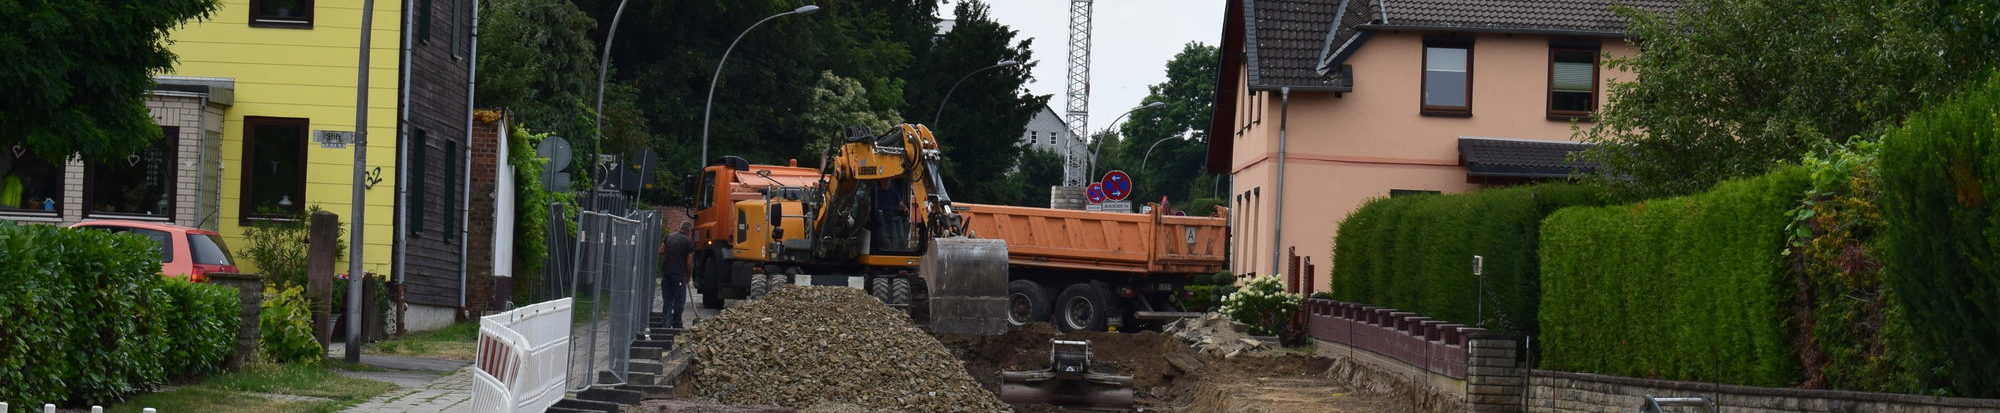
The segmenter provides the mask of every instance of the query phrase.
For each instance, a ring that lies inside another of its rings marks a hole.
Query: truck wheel
[[[893,300],[890,304],[910,304],[912,299],[912,288],[909,278],[896,278],[891,283],[891,296]]]
[[[751,280],[749,298],[753,300],[761,298],[768,291],[770,287],[768,279],[766,275],[760,273],[751,275]]]
[[[1108,301],[1103,291],[1090,283],[1086,282],[1071,285],[1063,290],[1055,302],[1057,317],[1057,327],[1063,332],[1086,331],[1104,331],[1106,324],[1106,317],[1109,311]]]
[[[1029,280],[1016,280],[1009,283],[1008,290],[1008,321],[1011,327],[1019,327],[1032,322],[1049,321],[1051,304],[1047,290],[1037,283]]]
[[[886,304],[891,304],[893,299],[891,292],[890,280],[886,277],[875,277],[870,281],[869,293],[874,297]]]

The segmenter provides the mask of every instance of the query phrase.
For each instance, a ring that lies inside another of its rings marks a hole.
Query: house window
[[[433,0],[422,0],[417,3],[418,11],[416,19],[418,40],[423,44],[429,44],[430,40],[430,35],[433,17]]]
[[[177,153],[179,127],[161,127],[165,134],[152,144],[124,158],[88,162],[85,174],[85,213],[90,216],[119,215],[169,220],[173,218],[175,180],[177,171]]]
[[[253,27],[303,28],[311,28],[313,24],[314,0],[250,0],[250,8],[249,25]]]
[[[1596,110],[1598,75],[1597,71],[1599,51],[1594,48],[1571,48],[1551,47],[1551,54],[1548,107],[1548,118],[1552,120],[1589,120],[1592,111]]]
[[[14,145],[11,149],[0,153],[0,215],[57,218],[64,204],[64,172],[62,164],[45,161],[20,145]]]
[[[1031,131],[1031,138],[1030,143],[1031,145],[1038,144],[1039,140],[1039,131]]]
[[[309,120],[301,118],[246,117],[244,119],[244,139],[241,196],[239,203],[242,223],[248,225],[259,219],[288,219],[302,214],[304,203],[306,148]]]
[[[1452,39],[1429,39],[1425,41],[1421,111],[1422,115],[1471,116],[1472,52],[1470,38]]]
[[[428,171],[427,164],[429,143],[426,130],[420,129],[415,129],[413,142],[409,159],[410,164],[408,168],[409,177],[407,181],[410,186],[407,194],[406,215],[409,222],[410,234],[421,234],[427,217],[426,211],[426,201],[428,182]]]

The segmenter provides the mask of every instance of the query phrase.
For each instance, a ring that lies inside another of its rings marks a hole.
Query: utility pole
[[[363,285],[366,275],[363,271],[366,186],[367,121],[372,16],[374,0],[363,0],[360,29],[357,86],[352,198],[348,255],[349,263],[346,305],[347,310],[344,358],[348,363],[360,363],[362,303]]]

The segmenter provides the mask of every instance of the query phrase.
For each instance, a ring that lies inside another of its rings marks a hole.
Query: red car
[[[142,235],[159,243],[162,263],[162,273],[170,276],[183,277],[195,282],[206,282],[208,273],[216,272],[233,273],[238,271],[221,236],[215,231],[162,223],[120,220],[97,220],[78,223],[69,228],[89,228],[106,230],[116,233],[130,233]]]

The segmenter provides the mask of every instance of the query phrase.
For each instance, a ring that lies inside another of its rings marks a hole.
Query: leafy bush
[[[315,203],[302,214],[293,216],[286,220],[263,221],[244,228],[246,244],[237,254],[262,273],[273,289],[305,285],[308,266],[308,251],[310,243],[310,217],[315,213],[324,211]],[[336,225],[339,231],[335,237],[335,261],[339,260],[344,254],[347,246],[341,239],[346,227]]]
[[[1800,367],[1792,352],[1785,305],[1793,295],[1788,267],[1778,252],[1785,248],[1787,212],[1809,185],[1805,170],[1790,166],[1760,177],[1724,182],[1706,193],[1616,206],[1565,208],[1549,216],[1541,227],[1541,368],[1680,380],[1710,381],[1759,386],[1785,386],[1798,383]]]
[[[0,221],[0,287],[0,350],[0,399],[22,405],[118,399],[161,383],[166,373],[164,359],[169,341],[168,297],[161,286],[159,254],[153,241],[137,235],[60,228],[40,225],[21,225]]]
[[[2000,77],[1994,77],[1957,99],[1916,112],[1901,129],[1890,132],[1883,144],[1880,174],[1883,186],[1884,252],[1887,285],[1893,289],[1921,340],[1946,363],[1941,367],[1952,388],[1968,396],[2000,397],[2000,342],[2000,282]]]
[[[260,315],[262,353],[266,359],[283,362],[318,361],[326,355],[313,334],[310,309],[300,287],[293,286],[265,296]]]
[[[1283,283],[1278,276],[1260,276],[1250,280],[1238,291],[1223,298],[1219,312],[1249,326],[1253,334],[1264,335],[1276,335],[1292,318],[1292,314],[1302,307],[1303,297],[1298,294],[1285,292]]]
[[[1182,306],[1186,311],[1205,312],[1210,311],[1220,304],[1221,300],[1237,290],[1234,284],[1235,276],[1227,270],[1211,274],[1196,274],[1190,277],[1189,284],[1185,287],[1189,294],[1187,298],[1181,301]]]
[[[1872,141],[1860,141],[1850,148],[1808,157],[1802,163],[1811,176],[1811,187],[1790,213],[1792,221],[1785,231],[1791,242],[1782,254],[1790,258],[1796,290],[1791,301],[1791,313],[1800,342],[1794,343],[1802,369],[1803,387],[1908,393],[1925,392],[1931,379],[1928,371],[1934,363],[1928,353],[1919,350],[1904,311],[1894,303],[1895,290],[1883,284],[1884,268],[1879,258],[1883,221],[1878,202],[1881,192],[1877,173],[1880,145]]]
[[[167,336],[163,362],[166,373],[170,375],[192,375],[216,371],[224,359],[232,353],[239,321],[240,304],[237,289],[213,284],[197,284],[177,278],[166,278],[162,285],[171,305],[161,309]]]
[[[1483,326],[1494,330],[1535,333],[1539,291],[1537,250],[1539,225],[1546,215],[1564,206],[1602,204],[1602,196],[1592,187],[1561,184],[1492,189],[1460,194],[1407,196],[1375,199],[1363,205],[1340,223],[1333,252],[1332,293],[1337,299],[1411,311],[1442,320]],[[1480,280],[1472,275],[1472,256],[1483,256],[1484,295],[1480,294]]]
[[[549,297],[537,297],[536,292],[541,288],[544,265],[549,256],[546,237],[549,225],[547,212],[551,203],[563,203],[571,217],[566,217],[566,222],[572,230],[576,227],[573,216],[577,210],[575,196],[564,192],[549,192],[540,184],[546,160],[536,155],[535,147],[549,135],[531,133],[518,125],[510,135],[509,163],[514,166],[517,215],[513,255],[514,299],[517,303],[533,303]]]

